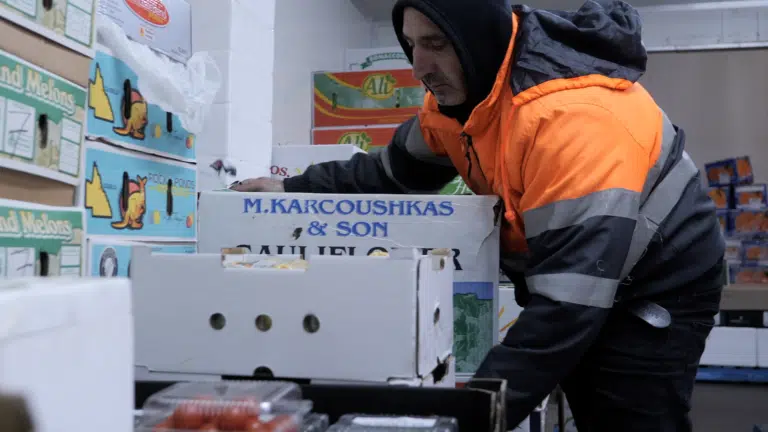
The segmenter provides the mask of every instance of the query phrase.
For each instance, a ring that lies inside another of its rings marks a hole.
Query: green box
[[[10,278],[34,276],[81,276],[84,262],[83,252],[84,241],[83,212],[80,208],[46,206],[16,201],[0,199],[0,278]]]

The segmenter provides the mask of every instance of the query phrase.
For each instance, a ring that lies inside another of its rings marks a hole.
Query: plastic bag
[[[109,50],[111,55],[118,58],[131,68],[138,77],[138,89],[147,99],[164,110],[176,114],[187,131],[197,134],[202,130],[205,117],[222,82],[221,73],[213,59],[205,52],[194,53],[185,65],[172,60],[161,54],[157,53],[147,46],[129,39],[120,27],[111,20],[101,17],[97,21],[97,42]]]

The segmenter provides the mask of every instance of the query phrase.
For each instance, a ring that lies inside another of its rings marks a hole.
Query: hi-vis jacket
[[[288,192],[403,193],[435,191],[459,173],[475,193],[500,196],[504,204],[502,235],[502,268],[509,273],[520,271],[532,297],[503,343],[491,351],[476,375],[484,377],[505,377],[509,383],[508,421],[516,425],[571,370],[594,341],[611,309],[635,300],[649,298],[694,284],[718,286],[711,270],[720,264],[725,249],[712,203],[703,189],[698,170],[684,150],[685,133],[673,124],[638,81],[645,69],[646,55],[640,39],[640,19],[636,11],[621,1],[602,5],[590,0],[577,13],[562,13],[514,7],[512,17],[513,35],[489,96],[476,107],[463,125],[439,112],[435,99],[429,94],[418,117],[401,125],[389,146],[378,155],[356,155],[351,161],[320,164],[309,168],[304,175],[284,181]]]

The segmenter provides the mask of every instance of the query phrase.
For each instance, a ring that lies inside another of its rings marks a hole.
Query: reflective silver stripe
[[[645,182],[641,197],[641,203],[645,201],[650,193],[652,188],[658,180],[662,170],[668,159],[676,137],[676,132],[674,126],[665,113],[662,110],[662,122],[663,122],[660,154],[659,155],[654,166],[650,169]]]
[[[540,274],[526,278],[526,283],[531,294],[539,294],[554,301],[565,302],[592,307],[612,308],[619,281],[615,280],[573,273],[558,273],[556,274]]]
[[[638,220],[630,246],[627,258],[622,269],[621,276],[622,280],[628,276],[632,269],[642,257],[652,238],[659,226],[671,212],[680,199],[690,181],[697,175],[698,169],[687,153],[683,151],[681,160],[676,164],[648,197],[645,203],[641,206]]]
[[[629,218],[635,220],[637,216],[640,199],[640,195],[636,192],[625,189],[610,189],[592,193],[581,198],[559,201],[524,212],[525,236],[529,239],[537,236],[549,230],[560,229],[579,224],[593,217],[600,216],[612,216]]]
[[[405,147],[409,154],[419,160],[432,164],[452,167],[453,164],[448,156],[439,156],[434,153],[425,140],[421,128],[420,121],[417,116],[415,120],[411,126],[406,139]]]

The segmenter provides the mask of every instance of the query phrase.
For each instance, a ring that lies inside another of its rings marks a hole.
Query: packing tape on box
[[[100,16],[97,22],[97,42],[109,50],[114,57],[118,58],[131,68],[138,77],[138,89],[144,97],[164,110],[178,115],[184,128],[189,132],[198,133],[202,130],[204,119],[222,82],[221,73],[211,56],[204,52],[195,52],[185,64],[178,63],[142,44],[130,40],[119,26],[109,19]]]

